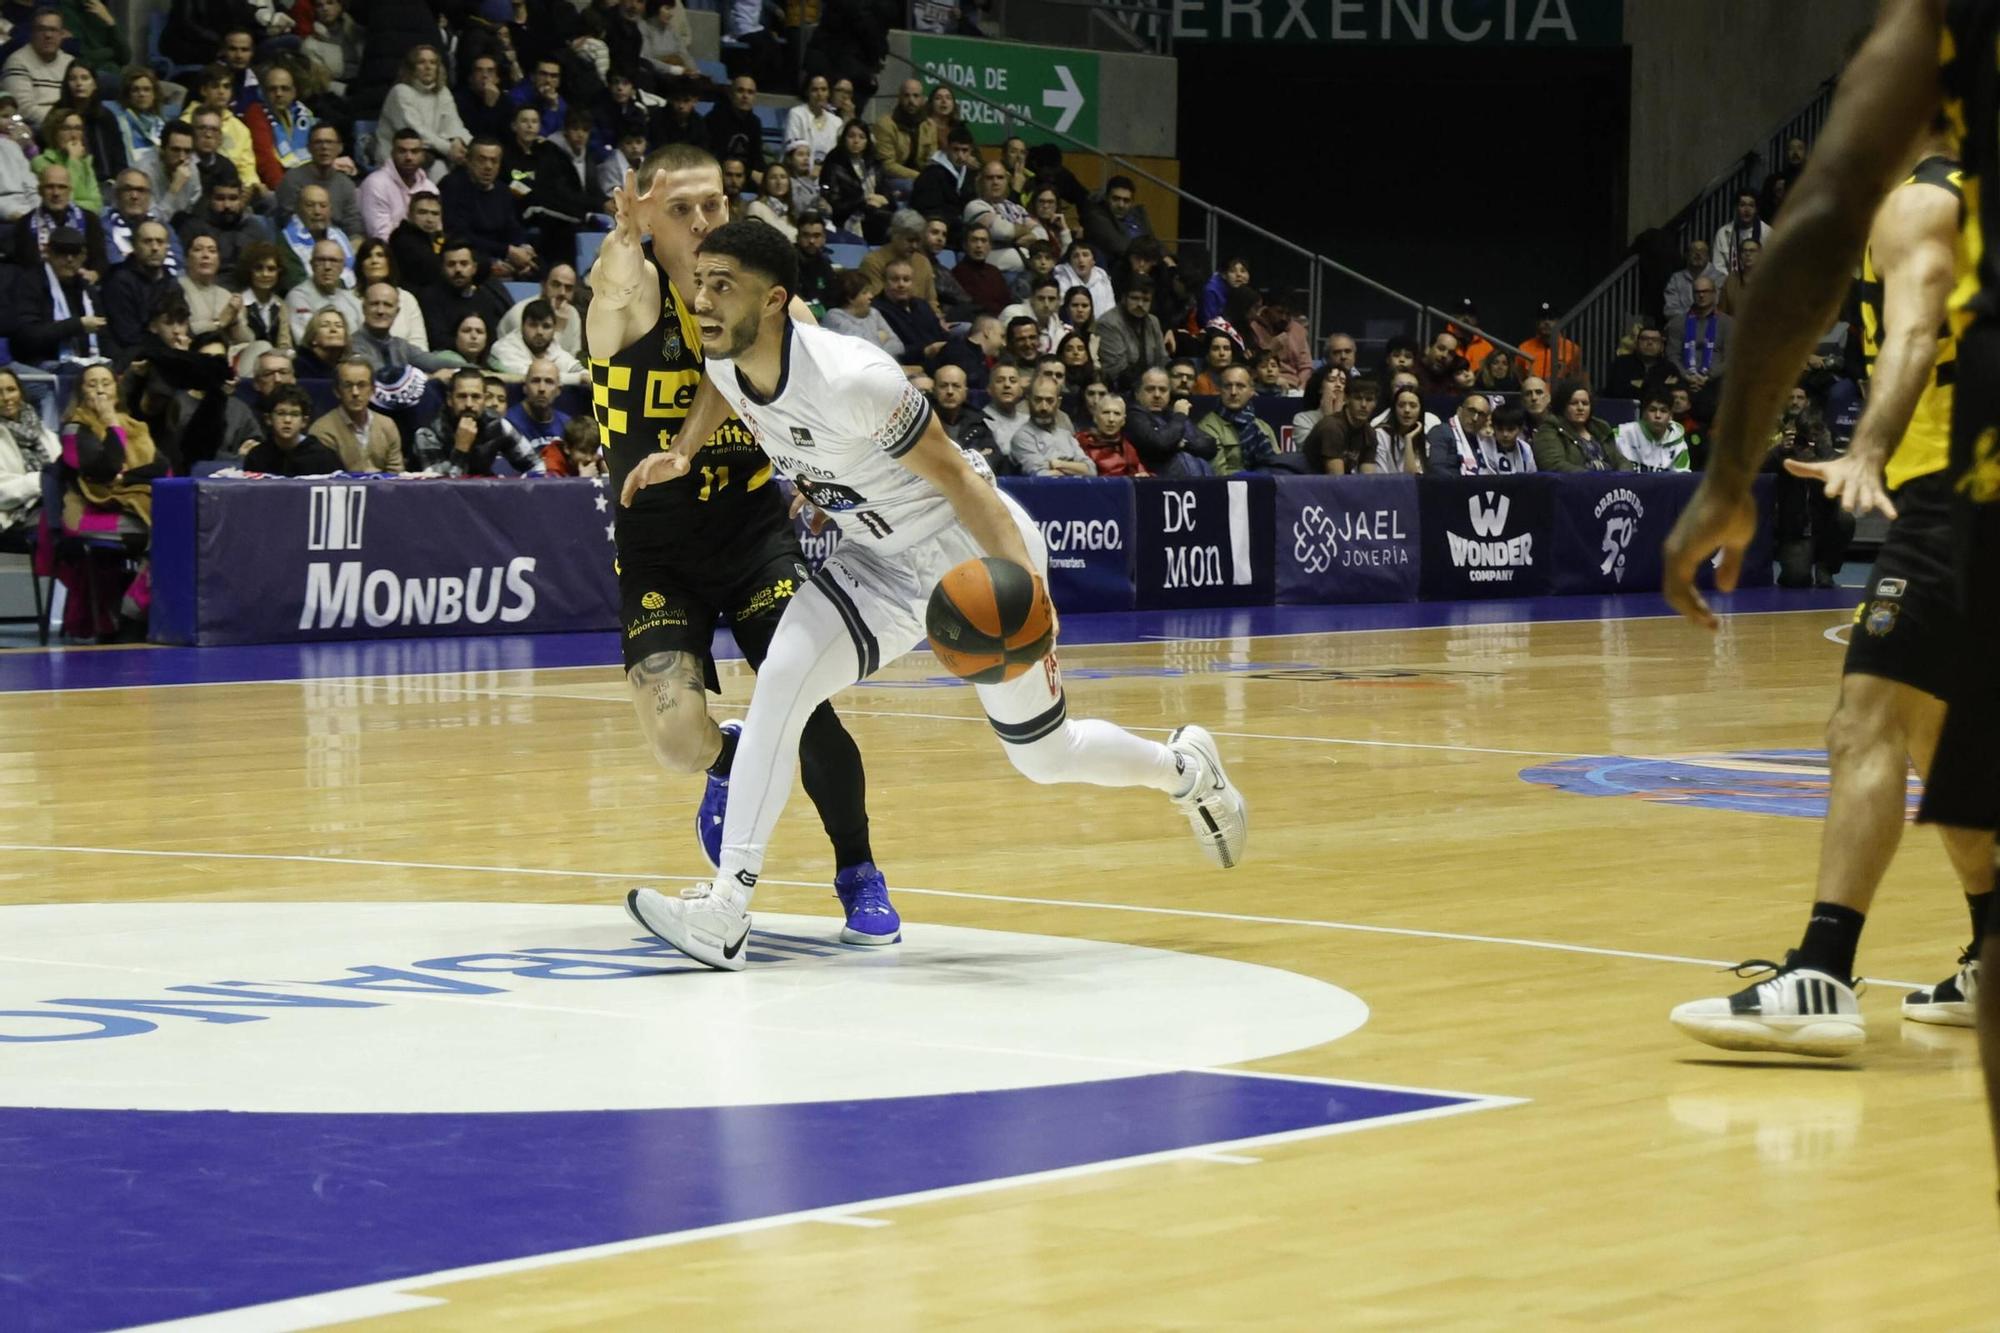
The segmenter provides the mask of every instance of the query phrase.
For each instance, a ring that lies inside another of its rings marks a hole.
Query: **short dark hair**
[[[468,153],[473,149],[489,147],[504,154],[505,149],[500,139],[492,135],[482,134],[474,137],[468,147]]]
[[[705,149],[693,144],[681,143],[667,143],[653,149],[641,165],[637,180],[650,181],[655,172],[664,171],[670,173],[706,167],[714,169],[720,174],[721,166],[716,157]]]
[[[477,255],[477,249],[469,239],[461,235],[448,235],[443,241],[437,252],[440,262],[447,255],[460,249],[473,251],[476,259]]]
[[[857,269],[846,269],[836,273],[832,284],[831,293],[834,305],[843,307],[852,302],[871,286],[868,276]]]
[[[1640,407],[1642,411],[1656,404],[1671,409],[1671,393],[1663,386],[1656,385],[1647,388],[1642,394],[1640,400]]]
[[[1010,342],[1017,328],[1025,326],[1039,336],[1040,326],[1032,317],[1024,316],[1018,316],[1006,322],[1005,331]]]
[[[976,140],[968,128],[961,124],[953,126],[947,135],[947,144],[953,146],[967,146],[976,147]]]
[[[1127,250],[1128,257],[1132,257],[1157,261],[1165,256],[1165,247],[1155,236],[1141,236],[1134,239]]]
[[[1036,280],[1031,287],[1031,293],[1040,291],[1045,288],[1055,288],[1060,295],[1062,291],[1061,284],[1052,275]]]
[[[1107,180],[1104,189],[1107,197],[1112,190],[1122,189],[1136,193],[1136,186],[1131,179],[1123,175],[1114,175]]]
[[[546,298],[536,297],[526,304],[522,312],[522,320],[524,324],[529,321],[554,323],[557,319],[552,305]]]
[[[1525,425],[1526,419],[1524,411],[1517,403],[1507,402],[1494,407],[1490,420],[1491,426],[1495,429],[1519,429]]]
[[[798,290],[798,253],[791,239],[767,223],[752,218],[725,224],[707,236],[697,250],[699,254],[732,259],[744,270],[791,294]]]
[[[279,384],[265,397],[263,405],[266,414],[270,415],[280,406],[288,404],[297,407],[303,416],[310,416],[312,403],[311,397],[307,390],[296,384]]]
[[[412,126],[406,125],[394,133],[392,141],[397,142],[412,139],[422,142],[423,136],[421,132]]]
[[[593,128],[595,124],[595,117],[588,107],[571,104],[565,112],[564,130],[574,126]]]
[[[1380,384],[1376,379],[1366,376],[1360,376],[1349,382],[1347,392],[1350,397],[1365,396],[1380,399]]]
[[[169,137],[177,135],[184,135],[192,140],[194,133],[192,125],[185,118],[178,118],[166,123],[162,130],[162,142]]]
[[[201,69],[196,85],[197,89],[204,88],[218,82],[234,84],[235,78],[234,71],[227,66],[217,63],[211,63]]]
[[[462,384],[469,379],[484,392],[485,375],[482,371],[469,367],[458,370],[452,377],[451,384],[453,393]]]

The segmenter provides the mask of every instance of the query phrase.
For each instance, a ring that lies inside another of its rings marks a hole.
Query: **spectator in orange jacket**
[[[1461,300],[1457,317],[1445,326],[1446,331],[1452,334],[1458,343],[1459,354],[1476,370],[1483,366],[1494,349],[1492,344],[1481,335],[1478,310],[1470,297]]]
[[[1551,381],[1579,377],[1583,374],[1580,347],[1575,342],[1559,335],[1553,303],[1544,302],[1539,306],[1536,335],[1520,344],[1526,356],[1517,360],[1523,379],[1530,375]]]

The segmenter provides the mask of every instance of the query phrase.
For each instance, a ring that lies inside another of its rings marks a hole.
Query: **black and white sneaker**
[[[1931,987],[1910,993],[1902,1001],[1902,1014],[1907,1021],[1970,1028],[1976,1026],[1974,1007],[1979,985],[1980,963],[1969,947],[1959,958],[1959,970],[1952,976]]]
[[[1730,996],[1692,1001],[1676,1006],[1669,1018],[1679,1030],[1711,1046],[1738,1051],[1770,1051],[1822,1057],[1841,1057],[1862,1047],[1866,1039],[1865,1022],[1859,1011],[1854,983],[1817,970],[1792,966],[1793,953],[1788,953],[1783,964],[1754,959],[1730,969],[1740,977],[1767,971],[1772,975]]]

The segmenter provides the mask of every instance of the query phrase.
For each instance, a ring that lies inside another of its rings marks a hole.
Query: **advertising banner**
[[[1556,477],[1536,474],[1522,476],[1426,478],[1419,487],[1422,560],[1421,592],[1428,601],[1536,596],[1549,592],[1555,558],[1551,548]]]
[[[1367,476],[1278,477],[1275,489],[1275,599],[1279,604],[1414,601],[1419,594],[1421,558],[1417,477]]]
[[[1023,506],[1040,529],[1049,552],[1050,594],[1059,611],[1121,611],[1133,608],[1134,496],[1132,482],[1123,479],[1033,478],[1008,477],[999,483],[1004,492]]]
[[[1144,479],[1133,483],[1138,520],[1137,605],[1142,609],[1270,604],[1273,585],[1273,479],[1267,475],[1182,480]]]

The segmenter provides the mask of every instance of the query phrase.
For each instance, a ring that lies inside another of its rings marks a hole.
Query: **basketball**
[[[937,584],[929,600],[926,621],[931,648],[949,672],[974,684],[992,684],[1014,679],[1043,658],[1051,648],[1054,632],[1053,610],[1042,581],[1013,560],[987,557],[968,560],[951,569]]]

